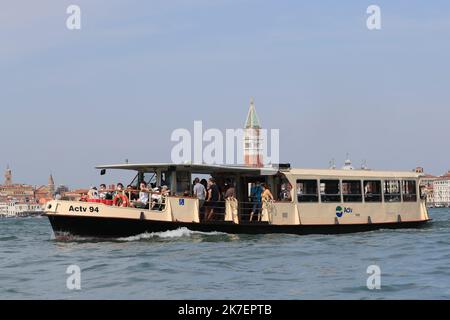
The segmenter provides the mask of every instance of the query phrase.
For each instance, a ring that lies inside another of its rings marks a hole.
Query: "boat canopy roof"
[[[259,175],[265,175],[276,174],[278,170],[270,167],[262,168],[257,168],[245,166],[216,165],[196,164],[184,164],[162,163],[149,163],[145,164],[125,164],[107,165],[97,166],[96,169],[129,170],[143,172],[153,172],[159,170],[164,171],[172,169],[180,171],[191,171],[197,173],[207,173],[205,174],[214,173],[241,173]]]
[[[279,171],[286,175],[295,176],[341,177],[356,178],[356,177],[367,178],[403,178],[418,179],[423,175],[415,172],[403,171],[383,171],[361,170],[318,169],[279,169],[276,167],[271,167],[257,168],[245,166],[221,165],[193,164],[154,163],[144,163],[142,164],[125,164],[105,165],[97,166],[96,169],[129,170],[143,172],[154,172],[158,170],[165,171],[171,170],[184,171],[189,171],[197,173],[203,173],[207,174],[214,173],[237,173],[253,175],[276,175]]]
[[[343,177],[353,178],[357,177],[366,178],[404,178],[417,179],[421,177],[420,173],[405,171],[383,171],[361,170],[350,170],[328,169],[293,169],[288,173],[297,176],[304,176]]]

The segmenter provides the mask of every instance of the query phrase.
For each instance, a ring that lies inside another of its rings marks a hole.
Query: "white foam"
[[[139,235],[122,238],[117,239],[120,241],[137,241],[155,238],[159,238],[166,239],[176,238],[189,237],[193,235],[204,235],[211,236],[218,235],[222,235],[225,233],[215,232],[206,232],[192,231],[187,228],[183,227],[176,230],[172,230],[163,232],[148,233],[144,233]]]

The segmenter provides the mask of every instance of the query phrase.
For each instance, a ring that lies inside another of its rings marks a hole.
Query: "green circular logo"
[[[342,207],[341,206],[337,206],[336,209],[336,216],[340,218],[343,216],[344,211]]]

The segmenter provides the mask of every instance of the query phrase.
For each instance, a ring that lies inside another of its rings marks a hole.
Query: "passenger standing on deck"
[[[208,188],[208,183],[206,179],[202,179],[200,182],[204,187],[206,191],[207,191],[209,187]]]
[[[251,188],[251,192],[250,199],[251,197],[251,202],[253,202],[253,206],[249,221],[251,222],[253,219],[254,214],[256,214],[260,215],[261,210],[262,206],[262,197],[263,189],[261,186],[260,182],[256,182],[254,186]]]
[[[195,178],[194,183],[193,193],[195,198],[199,199],[199,208],[202,208],[206,199],[206,195],[207,193],[205,187],[200,183],[200,179],[199,178]]]
[[[265,205],[266,204],[273,201],[274,199],[273,195],[270,190],[268,185],[266,184],[263,185],[262,201]],[[261,211],[258,215],[258,221],[261,221]]]
[[[275,200],[272,194],[268,185],[266,184],[263,185],[262,201],[266,202]]]
[[[218,201],[220,200],[220,192],[218,187],[215,181],[215,179],[211,178],[210,178],[208,183],[209,185],[208,194],[208,198],[206,204],[206,209],[205,213],[206,217],[205,221],[209,221],[213,218],[215,207],[216,209],[218,205]]]
[[[236,190],[233,184],[231,183],[227,183],[227,188],[224,197],[226,199],[231,199],[236,198]]]

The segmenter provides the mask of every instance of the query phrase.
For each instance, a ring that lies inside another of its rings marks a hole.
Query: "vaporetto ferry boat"
[[[337,234],[370,231],[380,229],[415,228],[425,226],[430,220],[425,202],[420,189],[420,174],[412,172],[397,172],[362,170],[312,169],[293,169],[288,165],[260,168],[237,166],[182,164],[120,164],[96,167],[104,174],[109,170],[132,170],[137,174],[131,184],[133,189],[114,191],[112,199],[93,199],[85,198],[78,201],[55,200],[47,203],[45,212],[55,233],[69,233],[73,235],[96,237],[126,237],[145,233],[160,232],[185,228],[195,231],[237,234],[258,234],[283,233],[303,235],[310,234]],[[204,201],[193,195],[193,181],[195,177],[210,177],[222,196],[214,201]],[[144,206],[132,206],[133,193],[148,193],[148,203]],[[263,197],[253,194],[262,184],[268,189]],[[162,185],[166,190],[165,194],[161,191]]]

